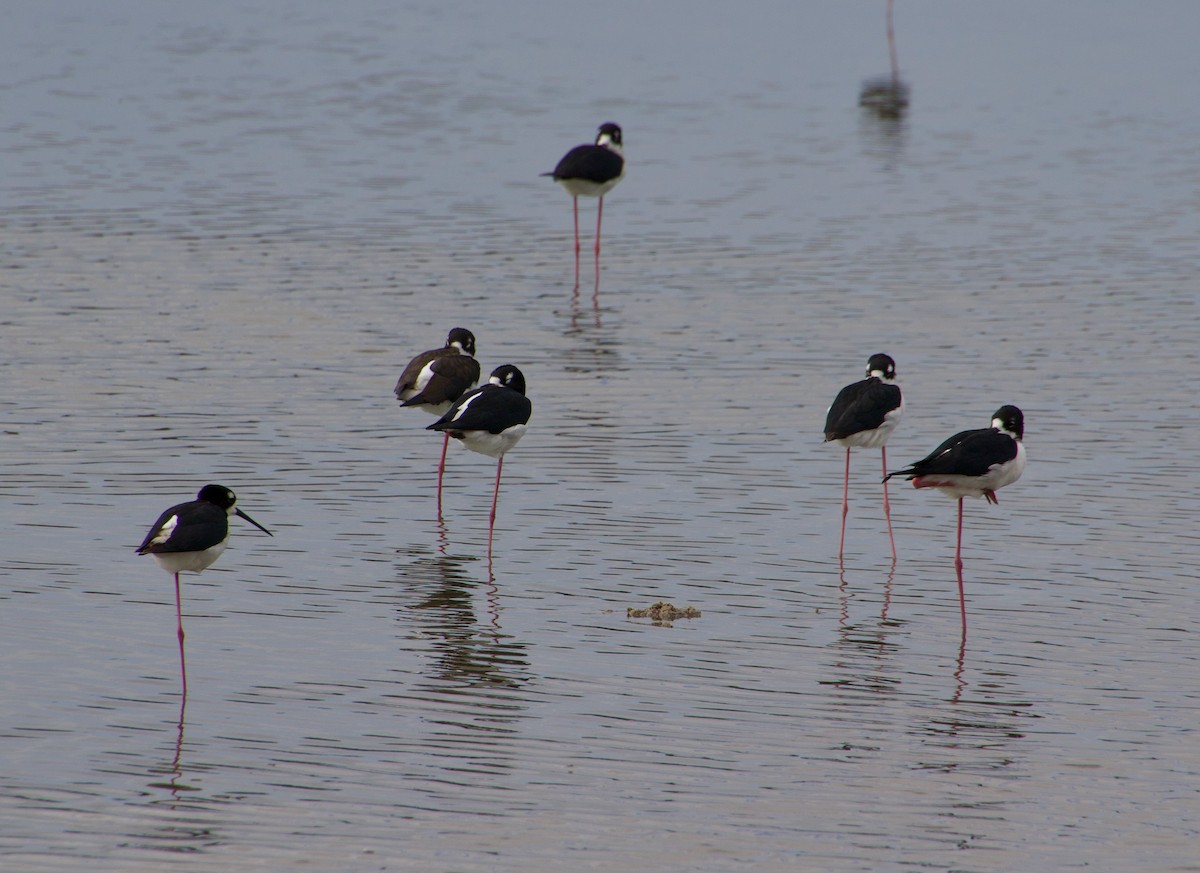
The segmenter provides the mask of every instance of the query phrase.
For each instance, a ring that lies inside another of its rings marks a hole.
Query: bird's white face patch
[[[996,417],[992,419],[991,424],[992,428],[999,430],[1000,432],[1011,436],[1015,439],[1018,438],[1016,434],[1008,428],[1001,418]]]
[[[595,144],[612,149],[619,152],[622,147],[615,142],[610,134],[606,133],[602,133],[598,137]]]
[[[159,529],[150,542],[151,545],[157,545],[167,542],[178,524],[178,515],[172,515]]]
[[[885,369],[876,368],[867,370],[866,376],[869,378],[873,377],[888,382],[895,380],[895,370],[893,366],[889,366]]]

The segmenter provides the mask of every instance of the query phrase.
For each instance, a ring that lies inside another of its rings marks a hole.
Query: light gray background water
[[[856,107],[861,81],[888,71],[883,3],[409,3],[63,2],[13,5],[0,32],[0,410],[0,593],[0,869],[17,871],[298,870],[1199,870],[1196,421],[1200,4],[899,2],[897,48],[914,103],[903,121],[879,120]],[[897,358],[909,410],[889,449],[897,466],[1011,401],[1026,410],[1029,470],[994,506],[968,505],[965,552],[970,635],[960,648],[951,502],[901,485],[891,491],[900,561],[892,570],[878,497],[878,453],[855,453],[846,567],[836,561],[842,451],[820,442],[827,402],[881,349]],[[485,558],[492,462],[459,450],[449,461],[444,525],[433,510],[437,439],[389,394],[400,367],[459,323],[475,330],[485,371],[510,360],[527,373],[533,427],[506,464],[493,562]],[[205,575],[184,577],[190,692],[182,724],[170,577],[132,551],[159,512],[211,480],[231,486],[274,539],[237,522],[229,552]],[[601,286],[572,289],[569,198],[539,174],[609,118],[625,126],[629,176],[607,200]],[[663,628],[624,615],[664,598],[704,615]]]

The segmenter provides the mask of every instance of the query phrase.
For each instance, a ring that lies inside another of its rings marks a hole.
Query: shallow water
[[[856,107],[860,82],[887,70],[882,4],[698,6],[689,21],[623,2],[552,17],[533,5],[361,4],[247,10],[229,2],[169,11],[134,3],[29,5],[0,36],[3,80],[2,460],[0,868],[25,871],[197,869],[442,870],[1196,870],[1197,794],[1194,493],[1197,233],[1193,43],[1200,7],[1080,4],[933,5],[897,11],[898,54],[914,100],[903,120],[879,120]],[[953,503],[897,484],[890,492],[900,562],[891,567],[874,452],[854,453],[847,562],[837,560],[842,453],[819,439],[827,402],[880,349],[897,358],[908,411],[888,450],[894,468],[1010,401],[1026,411],[1029,469],[993,506],[969,503],[964,547],[970,632],[962,643],[953,566]],[[493,557],[486,555],[492,461],[460,450],[449,458],[443,522],[434,509],[438,440],[389,393],[403,362],[460,323],[475,330],[485,371],[510,360],[527,374],[533,427],[505,465]],[[204,575],[184,577],[189,693],[182,715],[170,577],[132,551],[158,513],[210,480],[229,485],[274,539],[236,522],[228,554]],[[609,117],[625,126],[630,173],[606,202],[601,281],[573,289],[569,199],[537,175]],[[625,614],[663,598],[703,613],[665,628]]]

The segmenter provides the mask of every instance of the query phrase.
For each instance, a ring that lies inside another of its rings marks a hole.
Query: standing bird
[[[454,328],[449,333],[444,347],[423,352],[412,359],[402,372],[394,391],[402,406],[419,408],[438,416],[443,415],[458,398],[477,384],[480,374],[480,366],[475,357],[475,336],[465,328]],[[437,506],[440,519],[442,502],[442,485],[449,435],[444,438],[438,473]]]
[[[961,550],[963,517],[963,498],[983,496],[989,503],[998,504],[995,491],[1020,479],[1026,463],[1026,452],[1023,444],[1024,418],[1021,410],[1011,405],[1004,405],[993,414],[990,427],[960,432],[949,438],[927,456],[903,469],[886,475],[885,481],[893,476],[903,476],[912,481],[915,488],[936,488],[948,496],[958,500],[958,520],[955,564],[958,580],[964,635],[966,624],[965,599],[963,586]]]
[[[526,386],[524,376],[517,367],[507,363],[495,369],[490,375],[488,383],[460,397],[438,422],[428,426],[429,430],[440,431],[459,440],[470,450],[498,459],[492,506],[490,515],[488,548],[490,556],[504,454],[514,447],[526,431],[532,412],[532,404],[525,395]]]
[[[208,484],[200,490],[196,500],[173,506],[162,513],[136,551],[138,555],[150,554],[161,567],[174,575],[177,606],[177,629],[183,673],[183,690],[186,697],[186,670],[184,666],[184,637],[179,574],[184,571],[200,573],[215,562],[226,549],[229,532],[228,520],[231,515],[239,516],[272,537],[270,531],[236,507],[236,496],[232,490],[218,484]]]
[[[902,391],[894,382],[896,373],[894,360],[888,355],[880,353],[871,356],[867,365],[866,378],[842,388],[828,411],[824,430],[826,442],[833,441],[846,448],[841,537],[839,547],[839,558],[843,557],[848,503],[848,486],[851,447],[881,448],[883,474],[887,475],[886,442],[899,422],[903,411]],[[897,556],[891,522],[886,477],[883,481],[883,502],[894,562]]]
[[[584,196],[599,198],[594,249],[598,282],[603,198],[624,176],[625,168],[621,128],[613,122],[606,122],[599,127],[595,143],[576,146],[566,153],[552,172],[540,174],[553,178],[573,197],[575,265],[577,282],[579,275],[580,242],[579,235],[578,198]]]

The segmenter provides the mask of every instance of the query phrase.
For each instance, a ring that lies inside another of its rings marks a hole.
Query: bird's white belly
[[[223,541],[203,551],[164,553],[158,552],[150,553],[160,567],[170,573],[187,572],[200,572],[206,569],[218,559],[226,549],[227,541]]]
[[[435,404],[423,404],[409,408],[417,408],[427,412],[431,413],[440,418],[454,405],[455,400],[448,400]]]
[[[612,190],[622,177],[618,177],[602,183],[580,178],[570,178],[557,180],[567,192],[573,196],[600,197]]]
[[[833,441],[844,447],[855,447],[871,449],[878,448],[885,446],[891,434],[895,429],[898,419],[894,420],[886,420],[879,427],[872,430],[862,431]]]
[[[517,443],[525,433],[528,425],[520,424],[512,426],[499,434],[492,434],[486,431],[465,431],[462,438],[463,444],[470,450],[495,458],[501,457]]]
[[[968,496],[975,497],[983,496],[985,492],[994,492],[1017,481],[1023,472],[1026,461],[1024,444],[1018,443],[1016,456],[1011,461],[995,465],[983,476],[975,477],[952,475],[929,476],[929,480],[936,480],[938,484],[934,485],[940,492],[955,499]]]
[[[891,410],[885,415],[882,423],[876,428],[855,433],[833,441],[846,448],[855,447],[872,449],[884,447],[892,433],[899,424],[903,411],[903,403],[896,408]]]

